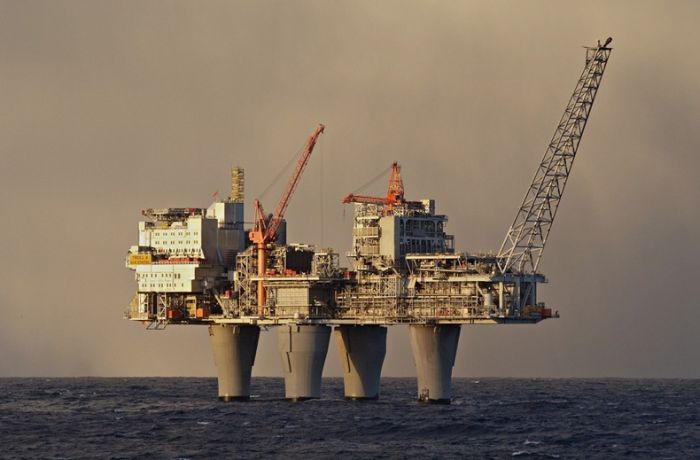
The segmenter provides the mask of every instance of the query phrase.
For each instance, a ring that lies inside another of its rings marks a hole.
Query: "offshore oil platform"
[[[537,269],[611,52],[609,37],[604,44],[586,48],[585,66],[541,162],[497,254],[457,253],[453,236],[446,233],[447,216],[437,213],[434,199],[406,200],[398,163],[392,165],[386,196],[377,197],[348,194],[341,202],[355,205],[351,249],[346,255],[352,266],[342,269],[338,252],[306,245],[286,243],[285,212],[324,126],[320,124],[309,138],[274,213],[266,214],[259,200],[254,201],[255,216],[253,228],[244,228],[244,171],[240,168],[231,169],[231,191],[227,199],[214,201],[208,208],[171,208],[142,210],[146,220],[139,223],[139,244],[130,248],[125,265],[134,271],[138,288],[125,314],[127,319],[146,323],[148,329],[164,329],[168,324],[207,325],[218,375],[218,391],[220,400],[249,399],[252,368],[261,330],[276,328],[287,399],[300,400],[320,397],[322,371],[332,332],[336,341],[344,379],[345,398],[374,399],[379,396],[381,371],[386,351],[387,326],[407,324],[417,375],[417,394],[419,401],[446,403],[451,401],[451,377],[462,324],[533,324],[558,315],[538,300],[537,285],[547,280]]]

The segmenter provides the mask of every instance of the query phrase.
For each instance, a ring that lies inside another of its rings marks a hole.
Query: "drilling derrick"
[[[512,271],[518,273],[536,273],[549,234],[565,188],[582,137],[612,49],[607,46],[613,41],[609,37],[603,45],[586,48],[586,64],[577,85],[533,178],[522,203],[498,253],[498,266],[501,273]]]

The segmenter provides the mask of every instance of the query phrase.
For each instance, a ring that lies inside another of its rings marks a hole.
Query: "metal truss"
[[[586,48],[586,63],[572,96],[566,108],[515,218],[498,252],[498,266],[501,272],[536,273],[550,231],[585,128],[611,52],[610,37],[602,46],[599,42],[596,47]]]

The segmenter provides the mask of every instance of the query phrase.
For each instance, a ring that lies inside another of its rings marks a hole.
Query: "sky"
[[[700,5],[696,2],[598,1],[259,1],[0,1],[0,213],[5,217],[0,229],[0,376],[215,376],[206,327],[170,327],[157,333],[121,318],[135,290],[134,274],[123,266],[127,250],[136,240],[141,208],[208,206],[215,191],[226,193],[231,165],[246,169],[246,213],[321,121],[327,126],[287,212],[288,241],[330,246],[343,255],[351,244],[352,211],[339,200],[397,161],[401,164],[407,199],[434,198],[460,251],[497,251],[584,65],[584,46],[612,36],[614,49],[539,269],[550,279],[538,295],[562,317],[533,326],[464,326],[453,375],[459,377],[700,377],[697,276],[700,187],[700,93],[697,89]],[[390,328],[383,376],[415,376],[405,326]],[[281,376],[274,330],[262,333],[253,375]],[[285,174],[261,200],[272,209],[286,182]],[[323,375],[341,375],[332,341]],[[366,192],[380,194],[386,189],[383,179]]]

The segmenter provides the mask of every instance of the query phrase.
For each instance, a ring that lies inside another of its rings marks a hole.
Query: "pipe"
[[[258,275],[260,278],[257,283],[258,316],[262,318],[265,314],[266,294],[264,284],[262,277],[266,276],[266,245],[263,241],[257,244],[257,255]]]

